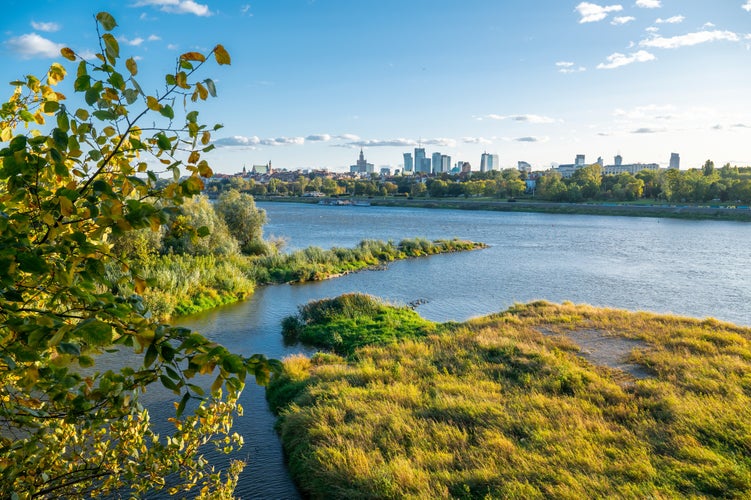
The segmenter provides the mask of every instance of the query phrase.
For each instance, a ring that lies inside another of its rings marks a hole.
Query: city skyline
[[[67,45],[83,55],[96,50],[93,16],[99,9],[113,13],[119,25],[115,32],[124,55],[138,58],[140,83],[156,90],[180,53],[223,44],[233,57],[231,67],[207,66],[205,76],[215,79],[219,96],[200,108],[203,121],[226,125],[213,136],[217,147],[208,157],[217,172],[234,173],[246,165],[272,163],[278,168],[323,168],[344,173],[362,148],[377,172],[383,166],[402,169],[404,152],[423,146],[458,161],[469,161],[477,171],[483,151],[499,155],[499,168],[515,168],[520,160],[540,171],[584,153],[588,158],[624,156],[631,162],[669,164],[671,152],[680,152],[682,169],[699,167],[708,159],[721,164],[751,165],[751,105],[745,85],[751,75],[751,0],[729,0],[720,3],[670,0],[640,0],[597,2],[539,0],[522,2],[423,0],[366,3],[325,0],[291,0],[283,5],[270,1],[257,2],[169,0],[79,0],[36,3],[8,0],[0,34],[0,49],[7,64],[0,68],[0,81],[8,82],[29,74],[41,75],[53,61],[62,61],[58,49]],[[12,87],[4,86],[3,101],[11,95]]]

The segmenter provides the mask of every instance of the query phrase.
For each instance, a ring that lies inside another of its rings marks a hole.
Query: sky
[[[346,172],[363,149],[367,161],[378,167],[402,168],[403,154],[422,144],[429,156],[436,151],[479,168],[481,153],[498,154],[502,169],[526,160],[536,170],[573,162],[576,154],[585,154],[588,163],[602,157],[607,165],[620,153],[624,163],[656,163],[667,167],[671,153],[680,153],[682,169],[699,167],[709,158],[717,164],[751,165],[751,0],[637,0],[597,2],[558,0],[137,0],[4,0],[4,14],[0,20],[0,99],[7,100],[13,87],[2,85],[27,74],[42,75],[53,61],[63,62],[71,73],[76,66],[58,55],[64,45],[83,55],[96,51],[95,13],[104,10],[115,16],[122,55],[138,60],[140,86],[157,91],[181,53],[223,45],[233,58],[230,66],[207,65],[202,71],[216,82],[218,97],[199,106],[202,120],[225,125],[213,135],[216,148],[208,158],[216,172],[231,173],[270,162],[274,168],[322,168]]]

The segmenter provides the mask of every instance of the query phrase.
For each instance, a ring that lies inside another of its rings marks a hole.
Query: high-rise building
[[[585,165],[585,155],[583,154],[577,154],[576,157],[575,162],[575,166],[579,167]]]
[[[421,147],[414,149],[414,169],[415,173],[419,173],[424,172],[426,156],[425,155],[425,149]]]
[[[670,170],[671,169],[680,169],[680,158],[678,153],[671,153],[669,165]]]
[[[441,159],[442,155],[438,152],[434,152],[432,155],[432,166],[433,170],[432,173],[437,174],[441,173],[442,165]]]
[[[403,170],[405,173],[408,172],[412,172],[414,167],[412,153],[405,153],[403,154],[404,160],[404,165]]]
[[[496,154],[489,154],[486,152],[484,152],[481,157],[480,172],[487,172],[496,169],[500,168],[499,161],[499,156]]]
[[[451,157],[447,155],[441,155],[441,165],[440,172],[450,172],[451,168]]]
[[[374,169],[374,165],[371,163],[369,163],[365,160],[363,150],[361,149],[358,160],[355,165],[350,165],[350,173],[373,173]]]
[[[615,166],[621,166],[622,164],[622,156],[620,155],[616,155],[614,158],[614,162]]]
[[[530,173],[532,169],[530,164],[528,162],[524,161],[518,161],[517,165],[519,166],[517,167],[520,172],[523,172]]]

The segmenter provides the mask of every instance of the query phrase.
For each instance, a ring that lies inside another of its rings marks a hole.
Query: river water
[[[751,223],[640,218],[377,207],[337,207],[282,203],[257,203],[269,214],[265,235],[286,238],[288,251],[315,245],[326,249],[333,246],[352,247],[363,239],[395,240],[409,237],[470,239],[490,244],[488,249],[391,263],[386,270],[360,272],[324,282],[261,287],[250,300],[183,319],[180,324],[194,329],[242,354],[260,353],[279,359],[292,354],[312,352],[300,346],[283,346],[279,322],[310,300],[358,291],[373,294],[402,304],[421,299],[417,312],[433,321],[462,320],[503,310],[515,303],[543,299],[703,317],[709,316],[751,326],[751,268],[748,264],[748,245],[751,240]],[[237,420],[235,428],[246,438],[240,457],[248,462],[236,492],[241,498],[299,498],[285,468],[281,447],[273,428],[274,418],[266,407],[263,390],[250,382],[241,399],[246,414]],[[156,419],[161,406],[152,399],[149,404]]]

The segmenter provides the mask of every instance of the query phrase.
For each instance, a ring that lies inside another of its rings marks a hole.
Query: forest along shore
[[[502,211],[509,212],[532,212],[557,214],[606,215],[707,220],[751,221],[751,209],[745,206],[737,207],[694,205],[666,205],[656,204],[652,205],[619,203],[569,203],[555,202],[483,200],[438,198],[375,197],[371,198],[353,197],[352,201],[366,203],[372,206],[414,207],[421,208]],[[257,196],[256,201],[285,202],[318,204],[322,201],[329,202],[337,198],[327,198],[309,199],[298,197]]]

